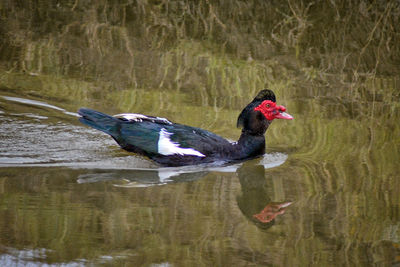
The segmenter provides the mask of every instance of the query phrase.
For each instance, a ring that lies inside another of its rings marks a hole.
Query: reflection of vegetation
[[[167,88],[202,91],[210,96],[225,95],[228,89],[232,95],[254,94],[268,82],[273,85],[278,84],[281,79],[289,80],[285,73],[301,63],[304,75],[310,79],[326,83],[332,73],[343,73],[342,82],[355,82],[367,73],[378,74],[398,73],[396,66],[400,57],[399,43],[400,7],[397,1],[371,3],[364,1],[323,1],[319,2],[277,1],[140,1],[133,3],[100,1],[89,4],[83,1],[33,2],[27,7],[10,0],[0,5],[1,21],[0,36],[2,40],[0,58],[8,69],[23,70],[29,73],[62,75],[81,78],[91,81],[99,80],[111,82],[112,87]],[[289,55],[294,53],[301,60],[296,63]]]

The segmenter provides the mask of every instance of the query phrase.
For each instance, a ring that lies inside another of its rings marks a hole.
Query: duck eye
[[[270,104],[266,104],[266,107],[269,108],[270,106]]]

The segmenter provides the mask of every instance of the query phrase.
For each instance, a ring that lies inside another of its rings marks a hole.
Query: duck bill
[[[292,120],[294,119],[293,116],[292,116],[289,114],[285,112],[279,112],[279,113],[275,115],[276,120],[277,119],[281,119]]]

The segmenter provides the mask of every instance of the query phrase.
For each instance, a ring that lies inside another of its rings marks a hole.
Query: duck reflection
[[[146,187],[171,183],[195,181],[203,177],[210,172],[221,172],[234,173],[240,165],[217,166],[208,165],[200,166],[174,167],[168,167],[155,169],[107,170],[93,170],[88,173],[79,175],[77,182],[80,183],[89,183],[105,181],[115,181],[114,185],[120,187]]]
[[[273,167],[281,164],[267,165],[263,164],[264,159],[248,161],[234,165],[222,166],[213,166],[207,165],[205,166],[170,168],[128,170],[117,170],[113,171],[99,170],[92,170],[88,173],[82,174],[78,176],[78,183],[90,183],[97,182],[112,181],[114,186],[127,188],[134,187],[146,187],[159,185],[163,185],[171,183],[188,182],[197,180],[212,172],[237,173],[241,187],[241,193],[237,198],[238,207],[245,216],[259,227],[266,229],[272,226],[276,217],[285,213],[286,210],[293,202],[273,202],[270,196],[273,186],[271,177],[265,177],[265,169]]]
[[[288,206],[292,205],[292,202],[272,202],[268,189],[273,188],[272,184],[272,180],[265,177],[265,169],[263,165],[255,165],[250,162],[245,162],[238,170],[237,172],[241,186],[242,194],[237,199],[238,205],[243,214],[250,220],[254,222],[258,226],[264,229],[271,227],[274,223],[274,219],[279,215],[284,214]]]

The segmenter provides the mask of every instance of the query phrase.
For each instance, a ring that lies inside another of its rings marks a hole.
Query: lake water
[[[0,266],[98,266],[339,266],[391,266],[400,264],[400,80],[395,67],[383,74],[344,70],[339,73],[302,66],[295,54],[272,51],[267,58],[241,56],[241,45],[227,55],[209,44],[193,39],[170,44],[169,26],[147,29],[155,32],[161,47],[151,43],[153,49],[138,48],[135,42],[149,41],[126,36],[142,36],[128,26],[112,26],[113,10],[110,6],[104,23],[90,12],[67,27],[62,27],[50,16],[39,15],[47,37],[22,41],[18,31],[13,32],[22,46],[9,41],[2,46],[0,76]],[[132,112],[168,118],[172,121],[206,129],[232,140],[239,138],[240,130],[236,128],[236,119],[242,109],[266,85],[275,91],[278,104],[284,105],[295,120],[275,120],[266,133],[267,153],[261,158],[226,166],[191,166],[179,168],[163,168],[142,157],[122,150],[109,136],[79,123],[76,111],[81,107],[87,107],[111,114]],[[71,4],[66,10],[79,11],[73,4],[80,1],[65,1]],[[44,7],[48,15],[62,7]],[[8,16],[8,26],[16,27],[12,16]],[[40,30],[23,28],[19,28],[39,35]],[[99,24],[92,25],[90,21],[94,16]],[[20,7],[11,7],[25,16]],[[85,42],[78,36],[86,36]]]

